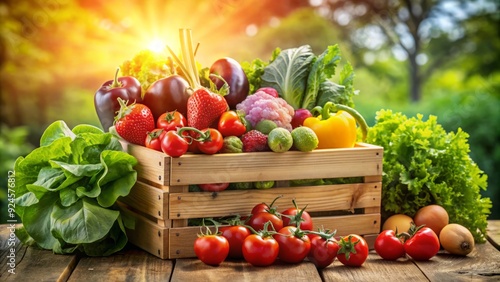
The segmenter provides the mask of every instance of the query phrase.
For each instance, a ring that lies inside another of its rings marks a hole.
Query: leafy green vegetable
[[[171,59],[172,58],[167,58],[162,54],[147,50],[142,50],[133,57],[132,59],[124,61],[120,67],[123,76],[132,76],[138,79],[141,84],[143,94],[145,93],[151,84],[157,80],[168,76],[177,73],[176,67]]]
[[[261,78],[263,87],[271,87],[277,90],[280,96],[288,102],[293,108],[297,109],[301,107],[304,99],[304,94],[307,87],[307,80],[311,63],[315,58],[311,48],[309,45],[304,45],[297,48],[294,48],[283,50],[275,60],[265,68],[264,73]]]
[[[314,55],[310,46],[304,45],[297,48],[293,48],[282,50],[276,49],[269,64],[257,59],[250,63],[243,62],[242,65],[251,85],[251,94],[260,87],[271,87],[276,89],[281,97],[287,101],[290,105],[296,109],[301,108],[306,108],[310,110],[316,106],[323,106],[329,101],[354,107],[352,96],[358,93],[353,88],[354,73],[351,65],[348,63],[344,66],[340,74],[340,85],[331,80],[335,74],[336,69],[341,59],[340,50],[338,45],[334,45],[328,46],[326,50],[318,56]]]
[[[56,253],[72,253],[78,250],[86,254],[95,256],[108,255],[122,249],[128,241],[125,232],[125,220],[115,204],[118,197],[128,195],[137,178],[137,172],[132,168],[138,162],[134,157],[122,151],[121,143],[110,133],[104,133],[98,128],[87,125],[79,125],[72,130],[62,121],[56,121],[47,127],[41,138],[40,147],[35,149],[25,157],[19,157],[15,162],[16,184],[16,211],[23,224],[18,236],[26,244],[35,244],[42,248],[52,250]]]
[[[468,134],[460,129],[455,132],[447,133],[432,114],[425,122],[422,115],[410,118],[400,113],[394,113],[388,109],[377,112],[375,125],[370,129],[367,138],[366,142],[384,147],[382,203],[384,218],[396,213],[402,213],[413,217],[419,208],[431,204],[438,204],[444,207],[449,214],[450,222],[462,224],[470,230],[477,242],[485,242],[487,220],[492,204],[489,198],[481,198],[480,189],[487,190],[487,177],[472,160],[469,155]]]

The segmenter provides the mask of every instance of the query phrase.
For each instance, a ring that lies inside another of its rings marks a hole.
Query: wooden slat
[[[105,257],[83,257],[80,261],[70,277],[69,281],[169,281],[173,268],[173,261],[168,260],[164,261],[141,250],[136,249],[132,249],[117,253],[111,256]]]
[[[173,219],[210,217],[225,216],[233,214],[248,214],[256,203],[264,202],[269,203],[278,196],[283,195],[283,198],[279,199],[275,204],[281,209],[285,209],[293,206],[292,199],[296,199],[297,203],[300,207],[307,205],[307,211],[313,212],[320,211],[349,210],[355,208],[376,207],[380,206],[380,187],[381,183],[360,183],[356,184],[328,185],[321,186],[291,187],[274,188],[265,190],[251,190],[225,191],[218,193],[195,192],[185,193],[169,193],[169,218]]]
[[[78,262],[79,258],[77,255],[55,255],[52,251],[39,249],[22,245],[20,241],[16,238],[9,241],[11,235],[10,230],[6,225],[2,225],[0,231],[0,281],[66,281]],[[11,259],[12,253],[15,255],[15,274],[9,273]],[[11,247],[15,251],[11,253]]]
[[[324,282],[343,281],[369,282],[376,281],[429,281],[421,272],[417,266],[410,260],[402,258],[397,261],[387,261],[382,259],[373,251],[371,251],[368,258],[361,267],[346,267],[336,259],[330,266],[320,271]]]
[[[166,219],[168,216],[168,193],[160,189],[142,182],[138,181],[134,186],[126,197],[120,198],[120,201],[146,214],[159,219]]]
[[[177,259],[171,281],[236,281],[240,282],[251,281],[265,281],[282,282],[297,281],[322,282],[314,265],[309,262],[305,262],[298,264],[286,264],[277,262],[270,267],[255,267],[243,261],[226,261],[217,267],[209,266],[196,259]]]
[[[154,222],[136,213],[129,210],[125,207],[121,205],[121,211],[134,218],[135,218],[135,230],[127,229],[127,234],[129,242],[130,242],[144,250],[160,258],[164,259],[168,258],[168,244],[169,240],[167,227],[161,226]]]
[[[266,152],[231,154],[201,155],[185,155],[172,161],[171,170],[171,180],[170,185],[181,185],[210,183],[233,182],[278,180],[311,179],[345,177],[353,177],[373,175],[382,175],[381,165],[383,148],[374,146],[366,146],[347,149],[326,149],[309,152],[290,151],[285,153],[279,154],[272,152]]]
[[[124,150],[132,155],[137,158],[138,162],[135,168],[137,170],[139,177],[160,185],[168,185],[170,176],[169,174],[170,170],[170,164],[171,158],[162,152],[157,151],[147,148],[143,146],[133,145],[126,142],[121,142]]]
[[[430,262],[415,262],[425,275],[427,277],[432,281],[448,281],[452,282],[459,281],[500,281],[500,252],[489,243],[477,244],[472,252],[467,256],[457,256],[448,254],[444,251],[440,251],[438,255],[432,258]]]
[[[312,217],[313,221],[314,229],[322,226],[326,229],[337,230],[337,235],[342,236],[352,234],[358,234],[362,235],[366,234],[379,233],[380,229],[380,214],[358,214],[354,215],[339,216],[323,217]]]

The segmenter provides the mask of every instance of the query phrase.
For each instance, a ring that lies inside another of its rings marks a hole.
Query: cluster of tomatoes
[[[287,263],[296,264],[308,259],[318,268],[324,268],[330,265],[336,258],[345,265],[352,266],[361,266],[367,258],[369,249],[367,243],[361,236],[354,234],[342,237],[338,240],[334,239],[335,232],[324,230],[313,231],[313,224],[310,214],[303,209],[298,208],[294,200],[294,207],[278,212],[274,204],[278,196],[270,205],[261,203],[254,206],[249,217],[243,223],[238,219],[225,226],[218,228],[216,223],[216,233],[211,233],[208,227],[206,233],[201,233],[195,241],[194,248],[195,253],[201,261],[209,265],[219,266],[226,258],[235,259],[243,259],[254,266],[270,266],[277,260]]]
[[[155,129],[148,133],[145,142],[145,146],[152,149],[163,152],[172,157],[179,157],[188,151],[193,152],[201,152],[205,154],[214,154],[220,151],[223,146],[225,136],[238,136],[246,132],[246,125],[241,121],[241,117],[234,111],[225,112],[221,117],[218,122],[217,128],[208,128],[201,130],[187,126],[187,121],[184,115],[177,111],[170,111],[162,114],[157,120]]]

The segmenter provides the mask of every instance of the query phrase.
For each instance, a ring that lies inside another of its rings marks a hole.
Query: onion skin
[[[419,209],[413,218],[416,225],[419,226],[424,225],[430,228],[439,236],[441,229],[445,227],[449,222],[449,216],[446,210],[442,207],[438,205],[429,205],[423,207]]]
[[[441,245],[448,253],[456,255],[460,255],[465,256],[469,254],[473,250],[475,245],[473,237],[470,231],[465,227],[459,224],[453,223],[445,226],[441,231],[439,237]]]
[[[386,219],[382,227],[382,230],[388,230],[390,229],[398,233],[405,232],[407,232],[409,229],[413,220],[412,218],[406,215],[402,214],[395,214]]]

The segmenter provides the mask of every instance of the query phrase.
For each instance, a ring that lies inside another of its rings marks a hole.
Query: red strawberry
[[[114,123],[116,131],[122,138],[128,142],[144,146],[145,138],[146,140],[147,133],[155,129],[155,122],[151,110],[145,105],[137,103],[133,103],[127,106],[125,101],[119,98],[118,99],[120,105],[120,109],[115,117],[115,121]]]
[[[195,91],[188,99],[187,104],[187,116],[188,126],[196,128],[201,130],[209,127],[218,120],[221,114],[227,111],[229,107],[226,101],[223,96],[211,92],[204,88],[200,88]]]
[[[269,149],[267,141],[267,135],[266,135],[261,132],[257,130],[250,130],[250,131],[242,135],[241,138],[243,145],[243,152],[253,152],[266,151]]]

